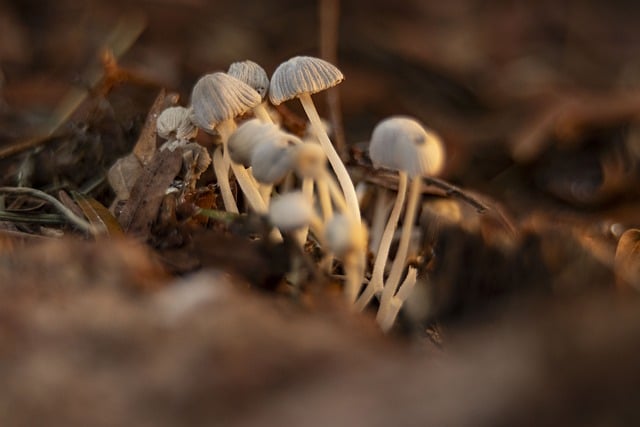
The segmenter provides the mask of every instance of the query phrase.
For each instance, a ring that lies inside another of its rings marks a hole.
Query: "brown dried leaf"
[[[122,200],[128,200],[130,196],[130,192],[142,171],[142,165],[138,158],[135,154],[131,153],[117,160],[107,173],[107,178],[110,185],[116,194],[117,199]]]
[[[120,237],[124,235],[123,231],[116,219],[106,207],[92,197],[87,196],[73,191],[72,196],[84,215],[93,226],[104,230],[104,232],[98,235],[103,236]]]
[[[165,150],[156,154],[150,164],[145,167],[132,189],[130,197],[123,208],[119,218],[120,224],[127,234],[132,234],[144,240],[149,237],[151,227],[157,216],[159,208],[167,188],[179,172],[182,165],[182,150],[173,151]]]
[[[162,89],[156,98],[149,111],[143,128],[136,144],[133,149],[133,153],[143,165],[149,164],[155,154],[157,146],[156,141],[156,122],[159,115],[166,108],[176,105],[179,96],[175,94],[166,94],[166,90]]]

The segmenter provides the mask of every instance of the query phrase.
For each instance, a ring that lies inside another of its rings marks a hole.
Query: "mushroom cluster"
[[[344,274],[344,294],[349,305],[360,312],[376,297],[380,299],[377,320],[385,332],[391,327],[403,303],[411,292],[417,277],[416,269],[408,266],[411,238],[421,192],[422,176],[437,174],[442,168],[444,157],[443,145],[436,134],[424,128],[417,120],[406,117],[393,117],[382,121],[374,130],[370,143],[370,156],[374,166],[396,171],[398,175],[398,193],[390,211],[380,208],[375,214],[375,247],[369,245],[369,232],[361,216],[359,200],[352,179],[332,143],[326,128],[313,103],[312,95],[335,86],[343,81],[343,75],[337,67],[319,58],[300,56],[287,60],[275,69],[270,81],[263,68],[251,61],[236,62],[225,72],[214,72],[201,77],[194,86],[189,107],[171,107],[158,116],[157,134],[168,141],[163,146],[172,150],[178,146],[191,147],[203,160],[195,173],[194,181],[212,163],[225,211],[238,214],[250,212],[267,217],[274,228],[269,238],[280,239],[290,234],[303,250],[310,234],[324,253],[323,268],[333,273],[334,258],[338,260]],[[282,128],[272,107],[293,99],[299,100],[308,119],[310,137],[302,139]],[[194,142],[197,130],[214,135],[217,143],[210,157],[206,149]],[[403,210],[402,230],[393,261],[387,270],[393,239]],[[231,176],[237,183],[246,205],[232,192]],[[368,263],[371,248],[373,265]]]

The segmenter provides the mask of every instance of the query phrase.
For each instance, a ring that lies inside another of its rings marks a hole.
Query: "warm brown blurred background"
[[[370,317],[348,314],[325,287],[313,288],[304,298],[264,291],[267,276],[283,277],[285,252],[248,240],[240,224],[224,233],[215,226],[197,228],[202,244],[181,240],[178,224],[145,245],[115,239],[91,241],[58,237],[79,234],[72,230],[4,219],[0,244],[0,425],[122,426],[227,425],[324,425],[579,426],[638,425],[638,352],[640,268],[637,231],[632,233],[616,259],[616,247],[624,230],[640,227],[640,4],[632,1],[541,0],[536,2],[461,0],[433,1],[248,0],[231,2],[196,0],[0,0],[0,154],[29,140],[59,116],[61,100],[80,88],[84,100],[53,133],[32,146],[0,157],[0,185],[32,187],[50,192],[80,190],[108,207],[114,196],[103,177],[115,160],[132,151],[149,108],[161,88],[179,92],[185,105],[196,78],[240,60],[253,59],[271,73],[280,62],[298,54],[323,55],[321,47],[337,50],[337,62],[347,78],[339,87],[346,140],[358,155],[377,121],[391,114],[413,115],[442,134],[449,155],[444,177],[490,206],[484,215],[440,191],[423,205],[424,242],[417,264],[430,275],[398,327],[405,340],[383,338]],[[105,84],[100,60],[106,46],[120,52],[117,78]],[[428,210],[440,201],[446,213],[461,205],[459,217],[432,222]],[[16,207],[25,220],[49,209],[40,203]],[[337,28],[319,19],[322,6],[339,16]],[[325,95],[317,96],[322,114],[329,114]],[[246,262],[258,267],[253,278]],[[361,164],[351,170],[372,172]],[[196,276],[176,276],[199,270]]]
[[[329,8],[339,6],[338,63],[347,78],[340,88],[347,140],[352,143],[366,140],[377,120],[392,114],[412,114],[443,134],[450,154],[447,178],[473,187],[498,177],[514,163],[530,164],[554,138],[566,136],[565,127],[581,129],[594,121],[605,130],[604,140],[626,137],[640,85],[640,33],[636,28],[639,12],[633,2],[542,1],[533,3],[498,1],[453,0],[445,2],[402,1],[345,2],[325,1]],[[207,71],[226,69],[232,61],[252,58],[270,72],[282,61],[296,54],[320,55],[319,2],[279,1],[220,2],[199,0],[158,0],[129,2],[108,1],[6,1],[0,2],[0,62],[5,119],[10,122],[0,132],[0,144],[7,144],[26,133],[52,110],[72,84],[82,84],[87,69],[95,63],[111,32],[126,33],[141,15],[146,21],[144,33],[122,57],[121,64],[155,84],[182,92],[184,103],[196,78]],[[591,203],[608,197],[572,194],[568,184],[551,191],[565,200]],[[590,171],[581,179],[603,180],[597,160],[589,159],[567,167]],[[569,104],[568,122],[557,126],[548,119]],[[572,135],[574,147],[594,138]],[[544,189],[549,178],[544,174],[536,180]],[[575,107],[593,107],[587,113]],[[484,191],[495,187],[482,185]]]

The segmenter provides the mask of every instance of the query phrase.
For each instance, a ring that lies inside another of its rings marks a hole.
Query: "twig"
[[[488,206],[458,187],[443,180],[433,177],[424,177],[423,182],[427,185],[435,187],[444,190],[447,196],[452,196],[465,202],[474,207],[478,213],[484,213],[490,209]]]
[[[448,182],[438,178],[432,177],[423,177],[423,182],[425,185],[434,187],[444,191],[446,196],[457,198],[475,208],[478,213],[484,213],[492,209],[484,203],[464,190]],[[382,171],[376,171],[372,173],[369,171],[366,176],[367,181],[390,189],[397,190],[397,175]]]
[[[337,57],[339,30],[340,0],[319,0],[319,20],[320,54],[321,58],[333,64],[337,65]],[[334,87],[327,91],[327,104],[329,112],[329,116],[332,126],[336,150],[342,159],[344,160],[348,153],[346,147],[342,118],[339,87]]]
[[[50,203],[65,217],[78,228],[93,235],[97,234],[99,231],[94,228],[90,223],[79,217],[58,200],[48,194],[36,189],[24,187],[0,187],[0,193],[13,194],[27,195],[45,200]]]

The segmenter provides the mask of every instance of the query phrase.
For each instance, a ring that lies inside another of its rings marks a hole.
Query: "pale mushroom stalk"
[[[239,211],[235,199],[231,190],[228,173],[228,166],[224,159],[222,152],[222,146],[218,146],[214,151],[213,156],[213,164],[214,170],[221,193],[226,211],[237,214]]]
[[[406,172],[399,171],[398,193],[390,215],[384,230],[375,259],[371,279],[365,290],[356,303],[356,308],[361,311],[367,306],[373,296],[377,294],[384,289],[388,285],[384,285],[384,275],[386,263],[388,258],[391,245],[397,226],[404,202],[407,189],[408,176]],[[400,255],[400,247],[397,255]]]
[[[377,195],[374,208],[373,218],[371,223],[370,234],[369,250],[374,253],[377,253],[380,247],[381,240],[386,224],[386,222],[394,204],[391,200],[390,192],[385,189],[381,188],[377,190]]]
[[[253,112],[256,118],[257,118],[264,123],[273,123],[273,121],[269,113],[266,108],[264,102],[258,105],[259,106],[254,107]]]
[[[360,222],[360,210],[357,195],[352,181],[345,166],[330,140],[326,132],[313,102],[309,93],[300,93],[298,97],[309,119],[313,129],[335,173],[347,203],[350,213]]]
[[[421,194],[422,180],[421,176],[412,177],[407,202],[402,230],[398,250],[394,259],[389,276],[382,292],[381,304],[376,318],[380,324],[388,321],[389,311],[399,283],[407,258],[418,202]]]
[[[365,253],[358,253],[346,257],[343,262],[343,267],[345,271],[345,297],[349,305],[353,306],[357,298],[361,288],[365,272]]]
[[[223,146],[223,156],[225,163],[230,165],[239,185],[247,199],[248,203],[255,212],[263,214],[267,212],[266,206],[256,186],[253,184],[252,179],[244,166],[232,162],[229,156],[227,142],[231,134],[237,128],[234,120],[231,119],[220,122],[216,128],[220,136]]]
[[[349,214],[345,215],[337,215],[325,225],[325,237],[328,249],[342,260],[343,267],[346,278],[344,288],[345,297],[349,305],[353,306],[363,282],[364,276],[366,253],[368,237],[366,228]]]
[[[396,295],[391,300],[385,316],[383,319],[379,320],[379,324],[383,332],[387,332],[391,329],[402,306],[415,286],[417,278],[417,269],[413,267],[409,267],[406,278],[401,285]]]

